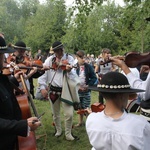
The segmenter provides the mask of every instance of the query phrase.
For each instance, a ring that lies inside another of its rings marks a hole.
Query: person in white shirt
[[[89,89],[96,91],[100,91],[105,99],[106,101],[105,105],[105,109],[101,112],[96,113],[92,112],[89,115],[86,122],[86,129],[89,139],[90,142],[92,146],[92,150],[144,150],[148,150],[150,146],[150,125],[147,121],[147,120],[142,117],[138,115],[127,113],[125,110],[126,105],[128,100],[129,94],[139,92],[143,92],[143,90],[131,88],[129,83],[126,77],[122,74],[118,72],[109,72],[104,75],[102,79],[100,84],[95,87],[89,87]]]
[[[142,99],[140,106],[141,104],[141,115],[145,118],[150,122],[150,70],[149,66],[147,66],[143,65],[141,69],[141,73],[143,69],[144,71],[148,72],[148,75],[146,80],[144,81],[134,75],[129,68],[125,63],[125,62],[115,57],[111,57],[110,59],[112,60],[113,64],[114,64],[120,67],[124,72],[125,73],[128,80],[131,86],[131,87],[136,88],[140,88],[144,90],[145,90],[145,92],[139,93],[138,92],[138,96]]]
[[[66,72],[68,78],[73,80],[77,75],[75,70],[72,69],[72,67],[74,63],[74,58],[70,55],[64,52],[64,48],[63,44],[59,41],[57,41],[53,43],[52,48],[54,52],[54,54],[47,58],[44,63],[43,66],[46,66],[54,69],[47,70],[42,76],[38,78],[38,82],[42,96],[45,97],[48,95],[50,102],[53,116],[53,120],[55,124],[56,130],[55,136],[58,137],[62,135],[61,117],[60,106],[62,104],[64,112],[65,120],[65,134],[66,138],[68,141],[72,141],[78,139],[77,137],[72,135],[72,130],[73,110],[73,106],[69,105],[68,103],[62,102],[61,96],[63,89],[64,73]],[[64,61],[68,61],[68,62],[65,67]],[[66,91],[66,94],[69,94],[69,91]]]

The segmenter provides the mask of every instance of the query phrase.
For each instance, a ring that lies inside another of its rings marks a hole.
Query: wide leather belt
[[[53,91],[57,93],[60,92],[61,93],[62,92],[62,88],[60,87],[56,87],[52,85],[50,87],[50,91]]]

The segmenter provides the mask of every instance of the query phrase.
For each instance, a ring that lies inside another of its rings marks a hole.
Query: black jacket
[[[85,77],[86,85],[92,86],[93,85],[97,84],[98,80],[95,73],[93,68],[92,65],[88,64],[89,63],[84,63],[85,69]],[[77,69],[76,72],[78,76],[79,74],[80,68],[78,62],[77,65]]]
[[[15,96],[13,92],[13,88],[12,88],[9,80],[7,76],[0,74],[0,150],[13,150],[14,144],[15,144],[17,140],[17,136],[27,136],[27,128],[28,130],[27,120],[21,120],[21,111],[19,105]]]

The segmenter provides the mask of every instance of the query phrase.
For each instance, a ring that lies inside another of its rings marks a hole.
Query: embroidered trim
[[[150,113],[145,112],[141,110],[141,115],[146,116],[144,117],[149,117],[150,119]]]
[[[0,49],[7,49],[7,46],[0,46]]]
[[[100,88],[104,88],[109,89],[107,88],[114,89],[123,89],[130,88],[130,85],[109,85],[99,84],[96,86]]]

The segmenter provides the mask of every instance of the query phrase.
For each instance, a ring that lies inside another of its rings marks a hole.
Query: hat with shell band
[[[60,41],[57,41],[52,44],[52,49],[54,52],[58,50],[63,49],[64,46],[63,45]]]
[[[30,48],[25,46],[27,45],[22,41],[19,41],[15,43],[14,47],[16,50],[19,49],[24,50],[28,50],[29,52]]]
[[[15,52],[15,50],[8,46],[7,46],[4,38],[0,36],[0,53],[11,53]]]
[[[108,93],[131,93],[144,92],[144,90],[140,89],[135,89],[131,88],[129,83],[126,77],[126,76],[121,73],[117,72],[108,72],[110,73],[106,73],[102,78],[100,82],[101,83],[96,86],[93,86],[89,87],[90,90],[103,92]]]

